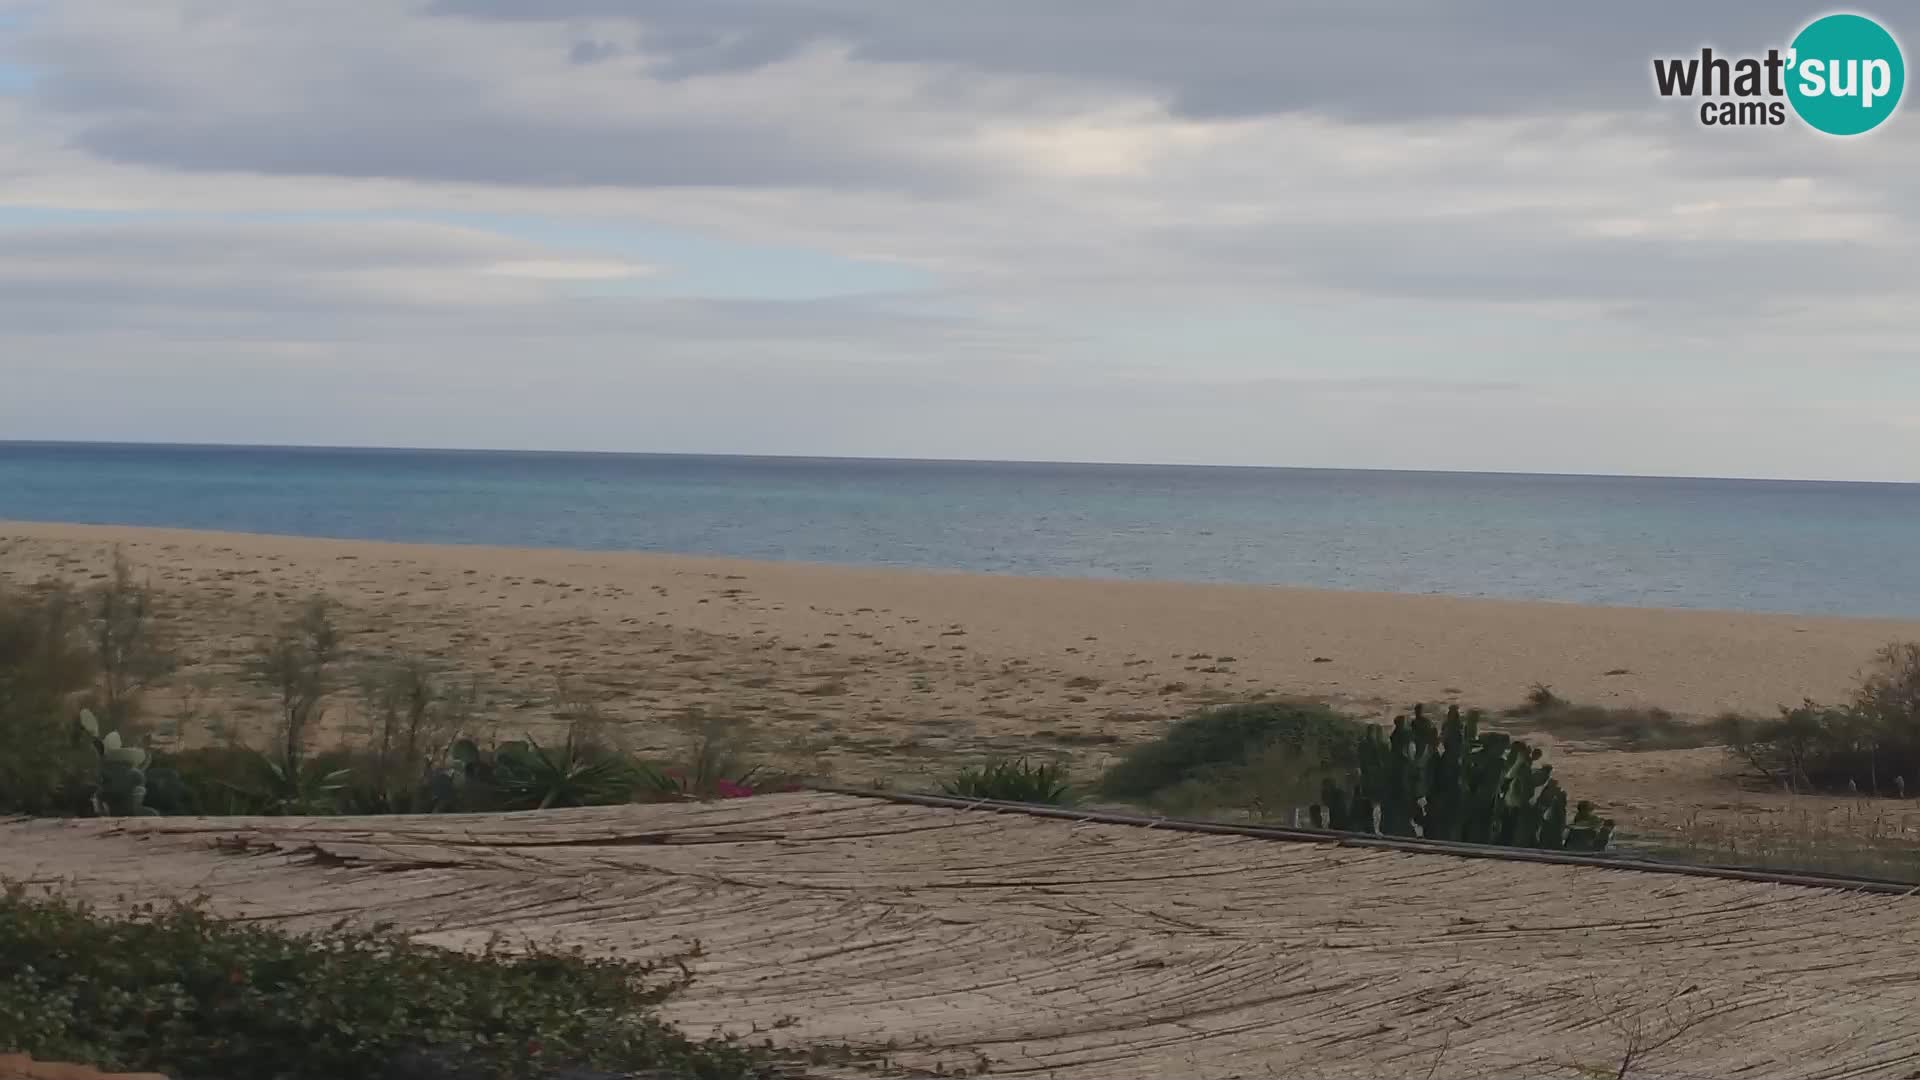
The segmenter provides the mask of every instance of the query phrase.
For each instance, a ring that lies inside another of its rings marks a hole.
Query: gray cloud
[[[650,267],[624,267],[593,253],[559,250],[474,230],[396,222],[237,224],[213,220],[10,229],[0,247],[0,326],[12,335],[57,338],[142,334],[207,341],[412,343],[423,348],[464,347],[477,340],[567,339],[605,349],[806,351],[849,350],[842,368],[869,354],[933,349],[946,356],[1059,343],[1030,328],[919,309],[903,299],[884,296],[851,296],[799,301],[686,297],[630,291],[605,296],[579,284],[600,279],[646,281]]]
[[[10,51],[40,72],[29,99],[41,114],[65,124],[75,145],[109,160],[175,169],[565,187],[888,187],[937,194],[963,191],[981,180],[977,163],[933,152],[925,143],[811,114],[796,119],[779,88],[726,87],[704,97],[662,94],[660,79],[635,62],[616,67],[624,51],[610,41],[570,39],[564,30],[533,37],[475,29],[453,42],[442,38],[452,21],[420,19],[392,9],[354,14],[248,6],[201,30],[169,19],[160,4],[131,18],[121,5],[76,2],[31,23]],[[155,34],[169,41],[166,50],[150,48]]]
[[[1779,43],[1807,14],[1787,0],[1675,7],[1642,0],[1612,5],[1480,3],[1442,7],[1410,0],[1275,5],[1268,0],[1215,0],[1192,8],[1143,0],[1075,0],[1039,6],[1008,0],[948,6],[852,0],[436,0],[425,19],[386,9],[278,15],[264,6],[231,9],[220,23],[128,22],[124,6],[75,3],[32,25],[13,50],[43,73],[33,91],[41,109],[72,119],[79,144],[110,159],[188,169],[560,186],[882,187],[933,195],[970,193],[1006,169],[938,146],[993,113],[1047,117],[1076,97],[1082,105],[1119,93],[1161,100],[1179,117],[1226,120],[1298,112],[1363,123],[1419,123],[1474,116],[1545,116],[1564,109],[1660,114],[1647,66],[1653,54],[1684,53],[1704,42],[1751,50]],[[821,71],[797,71],[760,84],[739,81],[838,47],[856,63],[915,68],[926,77],[883,98],[854,88],[804,109]],[[527,83],[541,57],[597,79],[591,87],[555,94],[556,82]],[[1675,162],[1682,170],[1724,152],[1755,153],[1739,142]],[[981,94],[980,78],[1041,80]],[[152,32],[176,31],[166,51],[147,48]],[[699,96],[714,79],[734,80],[724,92]],[[1808,167],[1832,167],[1833,156],[1807,156]]]
[[[578,64],[589,64],[612,58],[620,54],[621,50],[619,46],[611,42],[593,40],[593,41],[576,41],[569,50],[569,61]]]
[[[681,77],[756,69],[823,42],[846,42],[860,58],[1092,80],[1113,86],[1165,92],[1179,113],[1201,117],[1244,116],[1303,110],[1344,118],[1395,120],[1637,105],[1651,83],[1652,56],[1682,54],[1706,44],[1749,51],[1782,44],[1811,14],[1806,4],[1787,0],[1679,5],[1652,0],[1580,4],[1478,0],[1440,5],[1416,0],[1209,0],[1191,5],[1150,0],[978,0],[963,4],[902,3],[897,0],[435,0],[431,11],[467,17],[541,21],[592,18],[634,18],[644,27],[643,42],[671,57],[670,73]]]
[[[29,93],[0,94],[0,208],[0,251],[0,435],[58,435],[65,415],[103,415],[125,436],[730,450],[1887,476],[1920,455],[1920,377],[1912,367],[1920,127],[1910,115],[1863,141],[1821,140],[1800,129],[1710,132],[1650,92],[1652,54],[1775,45],[1810,12],[1775,0],[1736,5],[1417,4],[1413,0],[912,4],[867,0],[445,0],[413,6],[68,0],[38,7],[0,43],[0,59],[36,69]],[[792,300],[794,280],[858,263],[912,266],[913,294]],[[35,208],[115,211],[87,227],[34,221]],[[613,262],[657,242],[662,282]],[[673,287],[678,258],[701,280],[733,300]]]
[[[912,162],[903,155],[879,155],[857,145],[825,146],[798,133],[752,123],[581,123],[562,116],[514,118],[455,111],[433,118],[414,112],[379,112],[367,101],[348,111],[303,113],[295,122],[283,117],[206,118],[188,114],[110,120],[86,128],[79,144],[107,158],[185,169],[565,187],[581,186],[902,187],[933,193],[965,187],[962,170]]]
[[[1675,298],[1684,298],[1674,315],[1696,319],[1707,314],[1751,320],[1764,318],[1766,302],[1778,299],[1813,305],[1827,299],[1876,297],[1903,301],[1920,291],[1920,269],[1904,246],[1760,236],[1736,241],[1668,235],[1583,236],[1570,233],[1553,214],[1535,210],[1431,219],[1391,218],[1370,225],[1305,223],[1247,228],[1175,229],[1161,234],[1167,245],[1207,264],[1238,263],[1259,274],[1283,265],[1293,283],[1377,296],[1399,296],[1445,302],[1520,304],[1542,302],[1587,305],[1613,311],[1666,309]],[[1817,275],[1794,270],[1805,265],[1823,268]]]

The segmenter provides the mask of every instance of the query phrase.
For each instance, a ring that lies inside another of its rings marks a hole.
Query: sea
[[[154,526],[378,540],[661,552],[1020,575],[1242,583],[1653,607],[1920,618],[1920,484],[1187,466],[591,453],[0,442],[0,519]]]

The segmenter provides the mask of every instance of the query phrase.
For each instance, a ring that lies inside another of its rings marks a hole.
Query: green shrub
[[[560,685],[553,714],[566,725],[566,737],[543,742],[529,736],[484,749],[466,735],[480,712],[477,684],[454,682],[424,661],[404,656],[375,661],[357,672],[362,722],[341,743],[315,751],[312,736],[347,679],[345,639],[330,599],[315,595],[262,642],[244,667],[277,700],[277,725],[264,752],[240,745],[154,752],[137,741],[129,724],[142,692],[174,667],[158,629],[152,596],[118,555],[107,581],[81,592],[53,583],[29,592],[0,592],[0,813],[83,814],[312,815],[498,811],[622,803],[639,797],[671,800],[729,798],[796,787],[795,778],[747,761],[747,731],[740,722],[693,717],[686,756],[657,764],[639,761],[607,739],[594,701]],[[91,731],[76,721],[89,704],[94,709]]]
[[[247,816],[323,816],[352,811],[346,792],[351,772],[343,763],[350,757],[343,751],[331,751],[303,761],[292,773],[280,758],[244,746],[232,745],[154,752],[147,773],[146,807],[160,815]]]
[[[87,637],[98,672],[92,696],[99,709],[99,718],[112,728],[125,732],[137,714],[141,694],[172,671],[177,663],[159,629],[155,600],[148,586],[135,582],[132,568],[122,553],[116,549],[108,579],[86,591]]]
[[[1796,708],[1782,708],[1776,718],[1761,719],[1727,713],[1714,722],[1730,753],[1766,778],[1770,784],[1795,792],[1842,792],[1907,796],[1914,788],[1912,778],[1920,775],[1920,748],[1912,743],[1912,733],[1897,726],[1883,726],[1875,715],[1853,706],[1828,706],[1809,701]]]
[[[1576,704],[1558,696],[1546,684],[1535,684],[1523,704],[1502,713],[1516,727],[1549,733],[1563,739],[1596,742],[1631,751],[1698,748],[1716,743],[1716,731],[1710,726],[1683,721],[1664,709]]]
[[[555,1075],[567,1066],[627,1071],[658,1070],[675,1077],[732,1078],[756,1074],[756,1058],[738,1044],[691,1041],[656,1018],[653,1010],[685,982],[662,977],[661,968],[542,947],[515,954],[495,945],[476,955],[418,945],[393,932],[336,929],[322,934],[288,934],[253,924],[221,921],[194,907],[140,908],[129,918],[109,918],[65,900],[34,898],[17,886],[0,893],[0,1052],[24,1052],[44,1060],[83,1061],[116,1070],[158,1071],[182,1077],[302,1080],[419,1075],[422,1059],[438,1061],[441,1073],[522,1078]]]
[[[503,809],[544,809],[630,802],[641,779],[632,761],[619,751],[582,738],[571,730],[560,746],[542,747],[530,734],[521,741],[504,742],[493,752],[488,783],[499,795]]]
[[[794,777],[751,762],[752,731],[740,718],[693,715],[680,724],[687,739],[684,753],[675,761],[641,765],[641,797],[660,801],[701,800],[743,797],[774,790],[790,790],[798,787]]]
[[[154,766],[166,769],[172,781],[163,785],[149,784],[146,803],[162,815],[263,815],[272,811],[262,790],[263,769],[260,752],[241,746],[219,746],[179,750],[156,750],[153,755]]]
[[[1876,655],[1854,698],[1855,706],[1888,724],[1920,725],[1920,642],[1896,642],[1883,647]]]
[[[317,594],[304,603],[299,614],[283,622],[272,637],[263,641],[248,667],[252,676],[276,694],[280,713],[272,753],[286,776],[301,777],[310,732],[323,717],[328,697],[337,689],[337,669],[343,650],[342,635],[334,618],[332,600]]]
[[[76,697],[91,687],[97,669],[86,641],[84,613],[70,590],[51,585],[28,592],[0,591],[0,812],[39,814],[76,812],[84,801],[96,765],[76,726]]]
[[[1365,728],[1357,722],[1318,704],[1264,702],[1203,709],[1173,724],[1159,739],[1134,747],[1102,776],[1096,789],[1103,797],[1154,804],[1170,810],[1195,809],[1208,806],[1262,806],[1275,812],[1312,802],[1325,778],[1346,775],[1355,762],[1355,747]]]
[[[349,812],[368,814],[428,812],[436,808],[430,788],[435,770],[443,767],[456,740],[472,726],[481,701],[477,681],[452,681],[425,660],[401,656],[366,668],[360,678],[361,715],[366,718],[359,746],[326,754],[331,768],[348,770],[349,778],[340,802]]]
[[[149,762],[132,726],[141,692],[173,667],[155,628],[153,601],[147,588],[135,583],[128,563],[116,553],[112,573],[104,583],[78,592],[62,584],[46,584],[26,592],[0,592],[0,809],[39,814],[142,814]]]
[[[964,769],[951,780],[942,785],[942,793],[952,796],[1051,805],[1065,805],[1073,800],[1065,768],[1055,763],[1032,763],[1022,758],[997,760]]]
[[[350,776],[350,770],[323,759],[298,760],[290,764],[264,754],[256,754],[253,786],[243,793],[260,808],[254,812],[277,816],[322,816],[340,813],[342,795]]]
[[[1462,715],[1457,705],[1449,708],[1444,723],[1436,726],[1421,706],[1415,706],[1412,721],[1396,716],[1390,736],[1374,724],[1359,745],[1357,778],[1349,785],[1326,781],[1321,802],[1313,807],[1314,822],[1336,829],[1554,850],[1598,851],[1607,847],[1614,823],[1596,817],[1591,803],[1581,801],[1570,820],[1567,795],[1551,776],[1552,766],[1538,764],[1542,752],[1499,732],[1480,732],[1478,712]]]
[[[484,812],[618,804],[632,801],[733,798],[798,787],[793,777],[757,766],[705,736],[682,763],[644,762],[599,739],[591,722],[574,720],[563,739],[548,744],[529,736],[487,747],[467,737],[455,738],[439,757],[426,763],[410,788],[401,786],[398,772],[379,779],[382,760],[376,747],[336,748],[312,754],[303,761],[295,783],[277,758],[239,745],[156,753],[149,778],[158,773],[169,779],[164,789],[149,783],[147,805],[161,814],[230,815],[298,815]]]
[[[1174,816],[1206,818],[1245,818],[1259,822],[1300,823],[1306,810],[1320,797],[1326,779],[1351,777],[1351,767],[1334,765],[1332,756],[1349,752],[1351,743],[1341,742],[1317,742],[1301,747],[1278,742],[1257,746],[1243,762],[1206,767],[1182,782],[1154,793],[1146,803],[1157,812]]]
[[[1729,714],[1717,719],[1714,730],[1732,753],[1776,785],[1795,791],[1849,792],[1906,797],[1920,791],[1920,642],[1893,643],[1880,650],[1848,704],[1834,706],[1808,701],[1796,708],[1783,708],[1775,719],[1755,719]]]

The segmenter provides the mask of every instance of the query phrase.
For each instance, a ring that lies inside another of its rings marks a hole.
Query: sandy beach
[[[117,546],[162,595],[184,668],[153,705],[179,739],[197,739],[211,718],[243,731],[268,721],[270,702],[238,676],[246,649],[306,596],[322,591],[338,602],[356,654],[414,653],[480,679],[502,730],[542,729],[559,694],[592,699],[636,749],[672,746],[687,715],[732,715],[747,720],[771,751],[847,782],[922,782],[964,757],[1000,753],[1059,753],[1084,770],[1199,705],[1267,694],[1325,699],[1376,716],[1421,700],[1503,708],[1539,682],[1578,702],[1659,706],[1692,718],[1841,696],[1876,649],[1891,640],[1920,638],[1920,622],[1636,609],[1242,586],[996,577],[631,553],[418,545],[64,524],[0,523],[0,578],[19,585],[49,576],[84,582],[104,573]],[[1561,774],[1607,786],[1611,804],[1624,805],[1705,782],[1723,763],[1719,750],[1580,754],[1568,747]],[[350,722],[351,702],[344,694],[335,721]]]

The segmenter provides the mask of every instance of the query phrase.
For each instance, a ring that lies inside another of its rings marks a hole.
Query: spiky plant
[[[1057,763],[1034,763],[1024,758],[999,759],[965,769],[941,786],[943,793],[954,796],[1051,805],[1063,805],[1071,802],[1073,794],[1066,769]]]

